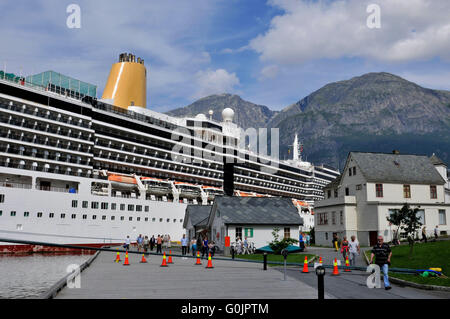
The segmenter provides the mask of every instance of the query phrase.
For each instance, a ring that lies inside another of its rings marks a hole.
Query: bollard
[[[235,258],[234,259],[235,255],[235,252],[234,247],[231,247],[231,253],[233,261]]]
[[[323,300],[324,298],[324,282],[325,268],[322,266],[318,266],[315,271],[318,278],[318,298],[319,300]]]
[[[284,281],[286,281],[286,262],[288,253],[287,249],[283,249],[281,252],[282,256],[283,254],[284,260]]]
[[[267,270],[267,254],[265,251],[263,255],[264,267],[263,265],[263,270]]]

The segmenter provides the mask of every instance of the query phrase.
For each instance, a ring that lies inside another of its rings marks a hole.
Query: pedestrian
[[[352,235],[349,244],[349,262],[351,266],[355,266],[356,262],[356,257],[360,255],[360,246],[358,240],[357,241],[354,235]]]
[[[426,226],[424,226],[422,230],[422,237],[421,241],[424,240],[425,242],[426,243],[427,243],[426,228]]]
[[[156,238],[157,249],[156,253],[161,253],[162,255],[162,240],[161,235],[158,235],[157,240]]]
[[[191,241],[191,245],[192,255],[195,257],[197,249],[197,241],[194,236]]]
[[[241,237],[237,237],[236,242],[236,252],[238,255],[242,253],[242,242],[240,238]]]
[[[143,242],[143,244],[144,252],[147,253],[149,246],[149,240],[148,236],[145,236]]]
[[[215,242],[213,241],[208,244],[209,251],[211,255],[211,257],[213,257],[215,253]]]
[[[309,246],[310,244],[310,234],[306,234],[306,246]]]
[[[345,237],[344,235],[343,240],[341,243],[341,252],[343,256],[343,260],[345,261],[349,251],[349,243],[346,236]]]
[[[437,224],[434,230],[434,234],[436,241],[438,238],[438,226]]]
[[[166,233],[163,237],[163,244],[166,249],[167,249],[168,245],[167,247],[168,239],[167,235]]]
[[[186,255],[188,243],[188,239],[187,239],[185,234],[184,233],[182,238],[181,238],[182,254],[183,256]]]
[[[204,255],[208,256],[209,251],[208,240],[207,236],[205,234],[205,236],[202,243],[202,258],[203,260]]]
[[[143,244],[143,239],[141,234],[140,233],[136,240],[137,244],[137,249],[139,253],[140,249],[144,248],[143,247],[142,242]]]
[[[131,242],[129,237],[128,235],[123,246],[125,248],[123,249],[129,250],[129,249]]]
[[[335,233],[333,233],[332,245],[333,249],[334,247],[337,253],[338,250],[339,240],[337,234]]]
[[[153,237],[151,237],[149,242],[150,246],[150,250],[153,251],[154,245],[155,247],[156,241],[154,235],[151,236]]]
[[[243,250],[244,254],[248,254],[247,253],[249,254],[248,245],[248,241],[246,236],[243,243]]]
[[[375,263],[382,269],[383,273],[383,277],[385,289],[387,290],[391,289],[388,276],[388,270],[391,260],[392,252],[388,244],[384,243],[382,236],[378,236],[377,240],[377,244],[373,247],[369,263],[372,264],[374,256],[375,258]]]
[[[170,248],[171,248],[171,238],[169,234],[167,236],[167,247]]]

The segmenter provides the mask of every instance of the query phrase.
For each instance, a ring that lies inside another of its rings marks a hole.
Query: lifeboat
[[[197,185],[192,184],[183,182],[174,182],[175,186],[179,193],[179,197],[181,198],[194,199],[201,197],[201,187]]]
[[[126,176],[113,174],[109,174],[108,177],[108,181],[110,181],[113,189],[124,190],[133,190],[137,188],[137,183],[135,178],[130,176]]]
[[[166,196],[172,193],[172,186],[170,182],[166,180],[149,177],[143,177],[142,176],[141,181],[144,186],[146,190],[146,193],[149,194],[159,196]]]
[[[210,186],[202,186],[203,191],[207,194],[208,198],[209,202],[210,201],[214,200],[214,197],[220,195],[224,195],[224,192],[222,188]]]

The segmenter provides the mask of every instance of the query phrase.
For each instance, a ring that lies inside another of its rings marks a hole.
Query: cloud
[[[273,78],[277,75],[279,71],[279,67],[276,65],[270,65],[265,67],[260,71],[261,75],[260,80],[269,79]]]
[[[240,84],[239,78],[237,77],[235,73],[230,73],[224,69],[211,70],[209,69],[205,71],[200,71],[195,74],[195,81],[197,85],[197,90],[193,97],[194,98],[198,99],[212,94],[229,93],[234,91],[234,87]]]
[[[269,30],[250,41],[249,46],[260,55],[261,60],[285,64],[295,64],[323,58],[334,59],[359,57],[386,62],[404,62],[431,59],[437,57],[450,61],[450,21],[448,17],[450,10],[450,0],[372,0],[368,1],[354,0],[320,1],[270,0],[269,4],[285,12],[272,18]],[[366,21],[370,14],[366,12],[367,6],[372,3],[380,5],[381,29],[372,29],[367,26]]]

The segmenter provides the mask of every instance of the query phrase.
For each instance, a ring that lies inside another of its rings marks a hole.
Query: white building
[[[317,244],[331,246],[333,233],[337,233],[340,239],[354,235],[363,246],[374,245],[378,235],[384,236],[386,242],[391,240],[395,229],[387,222],[387,217],[393,210],[400,209],[407,202],[411,208],[420,208],[419,213],[430,237],[437,224],[441,234],[447,234],[449,230],[447,221],[450,217],[450,203],[445,198],[447,181],[445,164],[436,157],[430,158],[426,156],[372,153],[351,152],[348,156],[343,174],[325,187],[325,199],[315,203],[315,239]]]
[[[272,233],[275,227],[279,229],[280,240],[285,237],[299,239],[299,228],[303,223],[298,213],[297,209],[293,204],[291,198],[274,197],[270,198],[264,197],[226,197],[216,196],[209,216],[208,227],[211,231],[211,237],[221,249],[224,249],[225,241],[225,237],[229,236],[231,242],[235,242],[237,237],[243,239],[246,237],[249,242],[253,242],[256,248],[260,248],[267,245],[274,239]]]

